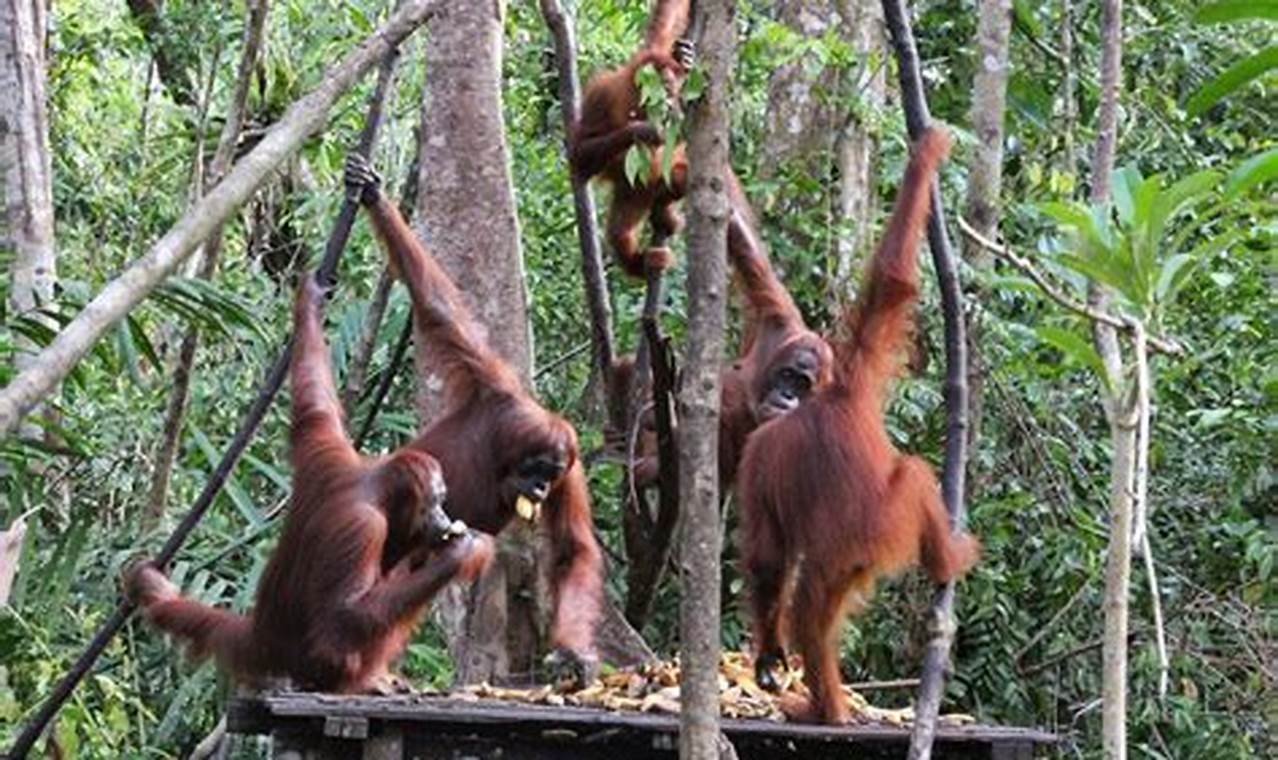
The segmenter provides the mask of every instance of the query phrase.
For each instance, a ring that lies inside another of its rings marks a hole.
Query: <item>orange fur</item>
[[[642,249],[639,237],[644,218],[650,218],[657,236],[665,238],[676,233],[683,223],[674,206],[686,193],[687,167],[683,144],[675,146],[670,181],[662,176],[664,142],[642,109],[635,77],[641,68],[651,65],[661,73],[671,98],[676,98],[685,71],[672,55],[672,46],[688,25],[690,0],[658,0],[652,14],[645,45],[624,65],[595,75],[587,84],[583,95],[581,114],[570,134],[570,159],[575,174],[585,180],[599,175],[612,186],[612,199],[608,214],[607,237],[619,264],[630,275],[641,278],[647,270],[663,271],[673,264],[672,252],[660,245]],[[646,145],[651,151],[652,174],[636,185],[628,181],[624,167],[626,153],[634,145]]]
[[[833,378],[790,412],[763,425],[749,437],[741,463],[738,490],[743,522],[741,544],[755,611],[755,642],[761,667],[784,659],[787,634],[803,656],[809,699],[788,701],[786,708],[794,719],[839,724],[848,718],[840,686],[837,645],[841,621],[850,602],[861,605],[871,595],[876,579],[920,563],[937,583],[960,577],[977,559],[980,544],[971,535],[953,535],[930,468],[922,460],[900,454],[890,442],[882,420],[887,391],[900,366],[918,296],[917,251],[929,210],[933,177],[949,149],[946,133],[931,129],[921,140],[908,167],[887,232],[869,267],[864,291],[848,315],[847,339],[834,345]],[[799,621],[787,631],[786,620]]]
[[[589,659],[594,657],[594,631],[602,598],[602,554],[594,536],[590,502],[575,430],[565,419],[546,410],[524,390],[517,374],[488,345],[481,325],[472,317],[455,285],[415,236],[397,209],[378,188],[368,187],[364,201],[369,220],[409,290],[416,323],[433,348],[433,357],[442,363],[445,410],[408,447],[430,454],[439,461],[449,486],[449,513],[475,528],[495,534],[515,518],[516,489],[511,474],[522,461],[544,455],[562,459],[563,470],[550,486],[542,510],[555,610],[551,636],[553,646]]]
[[[429,532],[448,520],[440,508],[443,496],[439,462],[425,453],[405,448],[386,457],[366,458],[357,454],[345,433],[320,321],[321,291],[311,277],[296,296],[295,337],[291,366],[293,494],[280,541],[263,574],[252,614],[241,615],[182,597],[175,586],[154,566],[146,562],[131,569],[125,582],[130,596],[154,625],[186,641],[193,658],[212,657],[241,680],[257,685],[273,677],[286,676],[302,687],[338,692],[362,692],[385,688],[392,662],[399,656],[432,597],[449,581],[475,579],[491,559],[491,540],[485,536],[457,537],[441,548],[432,547]]]

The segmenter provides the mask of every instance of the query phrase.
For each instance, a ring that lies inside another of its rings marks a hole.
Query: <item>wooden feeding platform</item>
[[[654,760],[677,757],[678,715],[616,711],[584,707],[525,704],[500,700],[419,695],[371,697],[299,693],[270,693],[233,699],[228,710],[228,730],[234,733],[272,736],[272,756],[278,760],[472,760],[594,760]],[[742,760],[794,758],[800,760],[905,758],[910,728],[886,724],[864,724],[834,727],[795,724],[759,719],[724,719],[721,726]],[[975,725],[956,726],[938,725],[933,756],[940,759],[1027,760],[1044,754],[1040,750],[1057,742],[1055,736],[1038,730]]]

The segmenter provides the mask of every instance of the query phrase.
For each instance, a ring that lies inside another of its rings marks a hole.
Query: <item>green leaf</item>
[[[1151,242],[1156,242],[1161,239],[1167,222],[1191,204],[1218,187],[1222,176],[1217,172],[1208,170],[1195,173],[1178,181],[1155,198],[1150,214],[1149,227]]]
[[[289,492],[291,485],[289,476],[278,468],[264,461],[250,453],[246,452],[243,456],[243,461],[260,474],[270,480],[285,493]]]
[[[1020,292],[1037,295],[1042,293],[1041,288],[1032,280],[1027,277],[1019,276],[991,274],[983,278],[983,282],[988,285],[991,291],[1001,293]]]
[[[1278,3],[1273,0],[1220,0],[1199,8],[1194,17],[1194,22],[1203,25],[1228,23],[1253,20],[1278,20]]]
[[[1208,261],[1215,255],[1247,236],[1248,231],[1244,229],[1237,229],[1209,238],[1187,253],[1171,257],[1164,263],[1157,289],[1157,299],[1160,305],[1169,304],[1202,264]],[[1233,277],[1225,273],[1212,273],[1210,278],[1220,286],[1219,277]]]
[[[1173,290],[1174,284],[1178,281],[1183,281],[1187,276],[1187,272],[1192,271],[1195,260],[1191,254],[1177,254],[1166,259],[1161,267],[1158,282],[1155,288],[1155,295],[1158,301],[1162,302],[1166,300],[1166,296]]]
[[[1115,278],[1108,268],[1096,260],[1074,254],[1061,254],[1054,258],[1057,262],[1093,281],[1118,289],[1123,278]]]
[[[1039,339],[1061,351],[1069,358],[1093,370],[1103,383],[1108,386],[1108,375],[1100,356],[1091,343],[1074,331],[1052,326],[1040,326],[1035,328],[1035,332]]]
[[[1091,230],[1094,234],[1095,230],[1090,213],[1084,205],[1078,203],[1064,202],[1046,202],[1038,205],[1039,210],[1053,219],[1063,226],[1072,227],[1080,231]]]
[[[648,153],[641,146],[635,145],[629,148],[625,156],[624,169],[627,181],[632,185],[644,184],[638,180],[641,176],[646,179],[647,159]]]
[[[662,176],[667,184],[672,184],[672,176],[675,154],[675,147],[678,143],[679,131],[678,125],[673,122],[668,125],[664,135],[664,143],[662,151]]]
[[[261,514],[252,500],[248,495],[239,485],[233,471],[228,474],[223,487],[223,491],[245,518],[256,527],[260,525],[263,521]],[[197,428],[192,427],[191,435],[196,445],[200,450],[209,468],[209,476],[220,459],[220,455],[205,434]]]
[[[1278,66],[1278,46],[1270,46],[1247,58],[1235,63],[1205,85],[1186,103],[1186,110],[1190,116],[1199,116],[1225,97]]]
[[[687,75],[680,90],[681,96],[685,103],[690,103],[700,99],[706,88],[708,81],[704,70],[700,64],[696,64],[693,68]]]
[[[139,369],[138,352],[133,342],[132,335],[126,322],[117,323],[114,331],[118,350],[122,358],[130,380],[136,385],[142,385],[142,377]]]
[[[1259,185],[1278,177],[1278,148],[1273,148],[1245,161],[1229,174],[1225,187],[1225,194],[1226,200],[1234,200]]]
[[[162,370],[162,363],[140,320],[130,314],[126,320],[133,343],[155,370]]]
[[[1135,198],[1143,181],[1138,169],[1133,166],[1127,166],[1113,172],[1112,190],[1113,200],[1120,222],[1129,226],[1135,213]]]

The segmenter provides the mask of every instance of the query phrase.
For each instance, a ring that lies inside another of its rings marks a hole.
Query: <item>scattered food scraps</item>
[[[577,706],[616,711],[678,714],[680,709],[679,664],[675,659],[607,673],[587,688],[573,692],[559,692],[548,686],[527,689],[497,687],[485,684],[464,688],[457,696],[556,706]],[[785,717],[778,706],[784,694],[807,696],[797,658],[791,660],[789,669],[779,679],[782,689],[778,694],[769,693],[756,684],[752,660],[748,655],[738,652],[727,652],[722,655],[719,680],[721,713],[726,718],[757,719],[784,721]],[[855,722],[907,726],[913,721],[913,708],[888,709],[873,706],[859,693],[844,685],[843,690]],[[959,726],[975,723],[973,716],[962,714],[949,714],[940,717],[942,725]]]

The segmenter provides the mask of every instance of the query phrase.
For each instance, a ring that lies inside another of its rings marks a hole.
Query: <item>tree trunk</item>
[[[719,519],[718,468],[718,423],[727,293],[726,224],[730,208],[724,179],[729,169],[729,91],[735,55],[735,0],[697,0],[696,9],[703,32],[697,48],[707,76],[706,90],[689,111],[688,273],[687,282],[689,320],[684,381],[680,401],[679,447],[680,501],[683,512],[681,626],[681,688],[680,757],[684,760],[718,760],[720,753],[718,668],[720,653],[720,556],[722,539]]]
[[[436,11],[442,0],[410,0],[331,70],[314,90],[293,104],[248,155],[241,158],[223,181],[189,211],[144,255],[130,264],[116,279],[103,288],[69,324],[0,393],[0,436],[10,434],[28,412],[52,390],[93,346],[100,337],[139,303],[201,243],[268,179],[275,168],[325,125],[331,107],[378,61]]]
[[[1011,0],[978,0],[979,19],[974,47],[978,58],[973,87],[971,114],[972,129],[976,139],[976,151],[970,166],[965,211],[966,220],[986,238],[995,238],[1001,215],[1001,192],[1006,94],[1009,72],[1009,43],[1012,8]],[[984,359],[980,346],[983,327],[979,319],[972,320],[968,334],[969,440],[973,444],[979,439],[983,415]],[[963,256],[975,268],[989,268],[992,254],[968,238],[964,238]],[[979,490],[980,477],[973,477],[973,488]]]
[[[945,396],[947,421],[945,454],[941,490],[953,531],[961,530],[965,520],[965,494],[967,451],[967,349],[966,330],[957,263],[949,240],[939,183],[934,179],[931,191],[932,214],[928,222],[927,233],[939,290],[944,323],[946,366]],[[937,590],[929,615],[929,639],[925,651],[908,756],[909,760],[928,760],[931,756],[940,704],[944,693],[945,673],[950,663],[950,651],[957,627],[954,611],[955,583],[951,582]],[[922,80],[919,58],[904,0],[882,0],[885,22],[889,32],[898,65],[902,105],[909,134],[916,141],[929,125],[930,115]]]
[[[143,520],[144,528],[154,527],[163,517],[187,408],[199,338],[198,330],[191,325],[184,335],[173,377],[173,383]],[[203,176],[196,201],[225,175],[232,162],[245,116],[245,109],[253,72],[260,54],[269,8],[269,0],[251,0],[245,21],[244,38],[235,87],[216,149],[207,174],[198,166],[203,159],[197,154],[197,175]],[[202,259],[198,274],[203,279],[211,279],[215,274],[221,250],[223,229],[220,225],[210,236],[201,253],[193,254],[192,259]]]
[[[870,224],[875,207],[873,165],[877,140],[873,120],[882,108],[886,89],[886,70],[882,60],[886,51],[881,12],[876,0],[781,0],[777,5],[777,19],[800,36],[815,41],[835,30],[858,53],[862,63],[851,72],[832,65],[812,76],[811,61],[801,59],[779,66],[769,78],[767,116],[761,174],[771,178],[786,164],[813,176],[827,177],[837,170],[837,186],[830,196],[831,224],[841,229],[831,249],[829,294],[836,303],[850,300],[861,254],[871,246]],[[850,102],[859,104],[850,113],[846,105]]]
[[[829,157],[840,124],[845,117],[838,98],[830,96],[839,89],[840,70],[835,67],[825,67],[814,77],[810,61],[800,58],[777,67],[771,74],[768,85],[768,101],[761,169],[763,176],[773,176],[786,162],[797,161],[817,169],[828,169],[828,162],[822,167],[822,160]],[[841,18],[841,11],[854,5],[858,0],[779,0],[775,3],[777,20],[799,36],[812,40],[820,39],[832,29],[852,29],[850,18]]]
[[[30,314],[52,304],[56,279],[56,260],[52,195],[51,157],[49,150],[45,47],[46,11],[44,0],[0,0],[0,199],[3,203],[3,214],[0,218],[0,249],[13,253],[7,318]],[[15,336],[14,368],[20,372],[33,365],[38,348],[23,336]],[[40,427],[32,425],[22,431],[24,436],[40,437]],[[42,319],[47,324],[56,328],[52,320]]]
[[[1123,397],[1124,367],[1116,330],[1108,324],[1093,322],[1093,339],[1106,369],[1109,382],[1105,402],[1113,443],[1111,466],[1110,521],[1110,539],[1105,572],[1103,669],[1102,676],[1102,747],[1104,756],[1110,760],[1125,760],[1127,754],[1126,737],[1128,602],[1130,575],[1132,488],[1135,472],[1136,425],[1131,419],[1130,403]],[[1102,0],[1100,99],[1096,143],[1093,155],[1090,199],[1094,205],[1109,202],[1117,139],[1118,100],[1121,86],[1122,0]],[[1089,290],[1089,304],[1104,312],[1110,298],[1104,287],[1093,281]]]
[[[877,118],[885,106],[887,80],[884,60],[887,50],[881,7],[878,0],[840,0],[844,10],[843,32],[849,36],[854,51],[863,62],[853,83],[861,105],[849,115],[847,123],[840,132],[835,148],[839,176],[838,221],[844,230],[838,239],[829,296],[833,302],[847,305],[850,301],[859,263],[874,243],[871,225],[877,204],[876,161],[878,142]]]
[[[1131,535],[1134,479],[1136,463],[1137,427],[1133,419],[1135,404],[1117,396],[1111,399],[1111,429],[1112,445],[1110,498],[1110,534],[1105,569],[1102,704],[1102,747],[1105,757],[1111,760],[1124,760],[1126,756],[1127,642],[1129,623],[1128,597],[1130,585]]]
[[[972,129],[976,139],[975,155],[970,165],[965,213],[968,222],[985,237],[993,238],[999,220],[1002,177],[1003,144],[1008,68],[1009,35],[1011,23],[1011,0],[978,0],[979,19],[974,48],[979,59],[974,79],[971,112]],[[990,265],[991,255],[982,247],[965,238],[964,257],[970,263],[982,267]]]
[[[504,2],[449,4],[430,24],[426,54],[426,80],[420,129],[418,230],[424,242],[468,298],[478,319],[487,327],[489,344],[517,371],[528,388],[532,357],[520,239],[503,119],[501,90]],[[497,565],[477,585],[469,605],[463,605],[462,592],[455,588],[445,593],[435,608],[446,629],[460,683],[473,683],[532,673],[539,643],[540,614],[536,607],[536,557],[530,532],[513,525],[502,534]],[[441,379],[434,373],[429,341],[416,340],[415,351],[419,378],[418,409],[424,426],[439,415]]]
[[[1073,0],[1061,0],[1061,15],[1060,50],[1063,63],[1062,86],[1062,118],[1064,165],[1065,172],[1072,177],[1076,176],[1077,86],[1077,80],[1074,50],[1074,30],[1075,16]]]
[[[196,86],[191,72],[170,52],[174,37],[165,27],[162,0],[127,0],[127,5],[134,20],[143,34],[161,80],[173,101],[184,108],[196,104]]]
[[[609,382],[609,375],[616,356],[612,324],[612,311],[607,288],[594,200],[588,180],[570,172],[579,244],[581,249],[583,278],[592,327],[591,336],[596,382],[606,396],[613,392],[613,384]],[[564,124],[566,149],[573,125],[580,118],[581,96],[573,25],[558,0],[540,0],[540,9],[554,40],[558,80],[558,91]],[[624,422],[624,401],[606,397],[605,408],[609,410],[608,424],[618,429]]]

